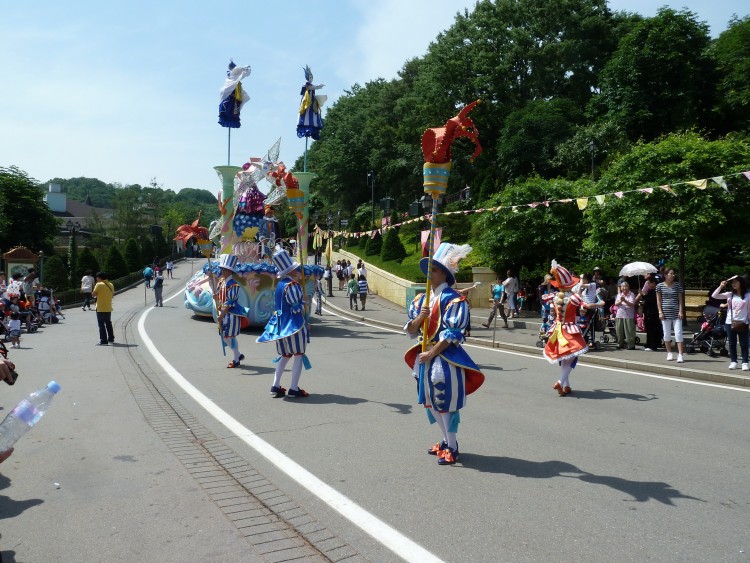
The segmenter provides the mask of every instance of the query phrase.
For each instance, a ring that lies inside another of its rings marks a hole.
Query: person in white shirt
[[[750,296],[745,279],[739,276],[735,276],[727,280],[722,281],[720,285],[712,294],[713,299],[727,300],[726,332],[728,336],[730,361],[728,369],[732,370],[737,368],[737,340],[739,340],[742,354],[742,371],[750,371],[748,357],[750,345],[750,333],[748,325],[750,321]],[[731,291],[725,291],[727,284],[731,287]]]
[[[517,318],[519,314],[517,303],[517,296],[519,289],[518,279],[514,274],[512,270],[508,270],[506,279],[503,283],[507,297],[508,308],[513,318]]]
[[[90,311],[91,309],[90,304],[91,306],[92,292],[95,284],[95,280],[93,276],[93,272],[91,270],[87,270],[82,278],[81,282],[81,286],[80,290],[84,297],[84,302],[82,308],[85,312],[87,306]]]

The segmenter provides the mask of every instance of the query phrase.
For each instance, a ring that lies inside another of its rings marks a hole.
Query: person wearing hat
[[[91,295],[96,299],[96,313],[100,339],[99,345],[106,346],[110,343],[113,343],[115,339],[111,320],[112,306],[115,289],[113,285],[108,279],[108,273],[100,271],[95,274],[96,284]]]
[[[219,267],[221,271],[221,278],[216,291],[218,296],[217,319],[221,336],[223,340],[223,348],[225,356],[227,346],[233,351],[233,359],[226,368],[237,368],[245,357],[240,351],[236,337],[240,333],[242,320],[247,314],[247,309],[239,304],[239,285],[232,275],[237,272],[237,256],[229,254],[221,254],[219,261]]]
[[[276,365],[274,381],[269,393],[275,398],[286,396],[304,398],[310,394],[298,387],[303,364],[307,370],[311,367],[305,353],[309,338],[309,329],[305,313],[306,301],[303,288],[299,282],[301,274],[301,265],[293,260],[285,249],[281,249],[272,254],[272,260],[278,271],[277,276],[278,280],[274,295],[275,311],[266,326],[263,333],[255,342],[261,343],[274,342],[279,356],[274,361]],[[287,363],[294,356],[290,386],[288,392],[281,384],[281,379]]]
[[[560,378],[553,386],[560,396],[565,396],[572,393],[569,380],[569,375],[576,364],[578,357],[588,351],[588,347],[576,322],[576,317],[580,308],[591,309],[601,306],[602,302],[586,303],[580,295],[571,291],[574,286],[579,283],[579,279],[571,275],[572,274],[553,259],[550,272],[552,276],[550,283],[558,291],[542,296],[543,302],[551,304],[551,314],[554,318],[547,332],[548,338],[543,350],[544,357],[551,363],[559,363],[561,374]]]
[[[457,434],[461,409],[466,405],[466,397],[480,387],[484,381],[483,374],[461,345],[464,341],[463,331],[468,327],[470,314],[465,295],[460,295],[453,287],[460,260],[467,256],[471,249],[469,245],[458,246],[442,242],[433,256],[431,272],[428,272],[429,257],[421,258],[420,265],[422,272],[428,277],[431,288],[429,303],[424,303],[425,294],[417,295],[408,309],[408,321],[403,329],[411,337],[419,341],[407,351],[404,358],[418,383],[418,402],[424,406],[430,423],[438,423],[443,439],[428,449],[428,454],[436,455],[439,465],[453,465],[459,460]],[[425,337],[428,342],[426,351],[422,352],[422,342]],[[427,336],[423,335],[424,321],[428,319]]]

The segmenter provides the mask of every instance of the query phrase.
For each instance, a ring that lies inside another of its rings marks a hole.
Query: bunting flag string
[[[509,209],[515,213],[519,213],[519,208],[529,208],[534,209],[541,206],[549,208],[551,204],[567,204],[575,202],[580,211],[586,210],[592,198],[601,206],[605,205],[607,196],[611,195],[621,199],[627,194],[640,193],[650,196],[657,188],[676,196],[673,187],[680,185],[689,185],[701,190],[707,189],[709,179],[728,193],[729,188],[725,179],[733,177],[743,176],[750,181],[750,170],[737,173],[703,179],[679,182],[652,187],[643,187],[629,190],[576,198],[567,198],[556,200],[549,200],[513,205],[500,205],[496,207],[444,212],[443,215],[465,215],[488,212],[497,213],[504,209]],[[421,221],[430,221],[431,213],[392,225],[387,225],[378,230],[357,232],[333,231],[332,237],[357,238],[363,236],[375,237],[378,233],[383,234],[386,230],[399,227]]]

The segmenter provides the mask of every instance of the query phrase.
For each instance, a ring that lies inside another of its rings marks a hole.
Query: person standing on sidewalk
[[[155,272],[152,286],[154,293],[155,303],[155,307],[163,307],[163,290],[164,278],[160,269],[156,269]]]
[[[674,329],[674,337],[678,348],[677,363],[682,363],[684,359],[683,324],[685,313],[684,291],[680,283],[676,281],[676,269],[668,269],[665,276],[665,280],[656,286],[657,304],[659,312],[659,317],[662,322],[664,340],[667,351],[667,361],[672,361],[674,357],[672,351],[672,329]]]
[[[355,274],[352,273],[347,284],[347,290],[349,297],[350,310],[352,309],[359,310],[358,301],[358,285]]]
[[[509,328],[507,316],[504,309],[506,298],[505,288],[498,275],[495,282],[491,287],[491,294],[493,301],[493,307],[487,320],[486,323],[481,323],[483,327],[488,329],[498,311],[504,322],[504,328]]]
[[[513,319],[519,317],[519,311],[517,303],[517,296],[519,289],[519,280],[512,270],[507,270],[507,278],[503,283],[507,297],[509,313]]]
[[[433,256],[432,269],[428,272],[429,257],[421,258],[420,268],[428,278],[432,290],[429,303],[425,303],[425,294],[418,294],[410,305],[404,330],[411,338],[418,338],[418,343],[407,351],[404,358],[418,384],[418,403],[425,407],[430,424],[438,423],[443,439],[427,450],[430,455],[436,455],[439,465],[453,465],[460,459],[457,437],[461,409],[465,406],[467,396],[475,391],[483,384],[485,377],[461,345],[464,341],[463,332],[469,323],[469,313],[466,298],[453,289],[458,263],[472,250],[469,245],[458,246],[442,242]],[[422,342],[425,338],[427,342],[426,351],[422,351]],[[427,334],[423,333],[425,320],[427,320]]]
[[[174,263],[170,258],[166,263],[167,276],[169,279],[173,279],[173,273]]]
[[[85,312],[87,306],[90,311],[91,309],[91,303],[92,293],[95,282],[92,270],[87,270],[82,278],[80,291],[83,294],[84,300],[82,308]]]
[[[360,274],[357,282],[360,302],[361,310],[364,311],[366,307],[366,303],[368,292],[368,286],[367,281],[365,275]]]
[[[278,271],[277,276],[278,280],[274,295],[275,311],[266,326],[263,333],[255,342],[261,343],[274,342],[279,356],[274,361],[276,365],[273,384],[269,392],[273,398],[280,398],[285,396],[302,398],[309,397],[308,393],[299,387],[302,368],[310,369],[310,363],[305,354],[309,338],[309,328],[304,310],[305,298],[302,287],[299,282],[301,275],[301,265],[291,258],[286,250],[281,249],[273,254],[272,259]],[[290,386],[288,392],[281,384],[281,379],[287,363],[294,356]]]
[[[737,368],[737,339],[740,343],[742,358],[742,371],[750,371],[750,367],[748,363],[748,352],[750,341],[750,333],[748,325],[750,321],[750,293],[747,289],[745,279],[737,275],[727,280],[722,281],[720,285],[712,294],[711,298],[727,301],[726,331],[728,336],[730,361],[728,369],[733,370]],[[726,291],[727,285],[731,286],[731,291]]]
[[[625,280],[620,286],[620,290],[615,300],[617,311],[615,321],[618,340],[618,348],[621,349],[627,347],[628,350],[635,350],[635,344],[636,331],[635,320],[635,312],[636,296],[630,290],[629,283]]]
[[[651,274],[645,282],[636,301],[643,303],[644,325],[646,333],[646,338],[645,351],[655,351],[661,346],[663,334],[662,324],[659,318],[659,314],[655,289],[657,284],[664,280],[659,274]]]
[[[92,294],[96,299],[96,312],[100,338],[99,345],[105,346],[115,341],[111,316],[113,309],[113,298],[115,293],[115,289],[112,283],[108,279],[108,273],[101,271],[96,273],[96,282]]]

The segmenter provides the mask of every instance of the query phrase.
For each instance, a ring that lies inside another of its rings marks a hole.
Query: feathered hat
[[[568,289],[574,286],[580,281],[578,277],[574,277],[567,269],[560,265],[553,258],[551,265],[550,273],[553,279],[550,280],[550,284],[554,287],[560,289]]]
[[[434,253],[432,264],[438,266],[446,273],[448,285],[452,286],[455,282],[455,278],[454,273],[459,269],[459,262],[471,252],[472,248],[470,245],[464,245],[458,246],[443,241]],[[430,274],[427,270],[429,262],[429,257],[425,257],[420,260],[420,268],[427,278],[430,279]]]

